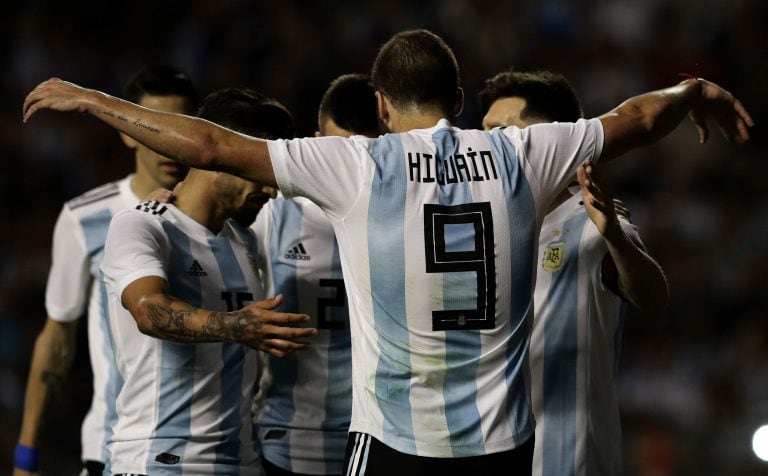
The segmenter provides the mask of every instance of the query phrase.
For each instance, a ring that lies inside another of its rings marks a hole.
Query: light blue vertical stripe
[[[566,221],[563,226],[565,249],[565,257],[562,267],[553,274],[547,298],[548,306],[557,312],[549,315],[544,323],[544,348],[542,390],[543,402],[543,411],[547,418],[547,431],[543,434],[542,455],[542,473],[549,475],[575,475],[576,441],[576,420],[578,336],[578,307],[579,245],[583,228],[588,218],[586,214],[582,213]]]
[[[241,419],[240,410],[242,404],[243,382],[243,369],[245,361],[245,349],[241,344],[234,342],[222,342],[221,347],[222,368],[221,373],[221,424],[220,428],[225,429],[222,439],[216,447],[216,460],[214,464],[214,474],[231,474],[240,464],[240,432],[244,424],[249,425]],[[224,288],[234,296],[238,293],[249,293],[253,294],[253,290],[248,288],[248,284],[229,241],[226,237],[208,237],[208,243],[219,266],[219,270],[224,281]],[[244,306],[250,302],[243,302]]]
[[[272,215],[270,219],[269,258],[271,262],[275,292],[284,294],[284,300],[279,309],[286,312],[298,312],[299,308],[297,261],[284,258],[285,253],[299,242],[302,225],[303,211],[301,205],[296,201],[278,197],[272,201]],[[263,415],[261,424],[266,432],[271,426],[285,428],[294,419],[295,411],[293,392],[298,378],[298,361],[294,358],[285,358],[281,359],[271,358],[269,362],[273,381],[266,394],[267,407]],[[292,468],[290,456],[290,439],[287,437],[265,440],[262,436],[261,440],[263,454],[268,461],[282,468],[288,469]]]
[[[240,412],[242,403],[242,397],[245,349],[240,343],[226,342],[221,344],[222,366],[220,382],[220,428],[223,432],[222,439],[217,446],[215,452],[214,474],[232,474],[240,465],[241,460],[240,453],[241,440],[240,435],[243,424],[250,425],[250,421],[243,421]],[[253,293],[253,290],[248,288],[248,284],[233,250],[229,240],[225,237],[218,236],[208,238],[209,245],[218,265],[224,284],[225,290],[234,296],[238,293]],[[250,302],[243,302],[244,306]],[[236,309],[238,305],[235,299]]]
[[[117,421],[117,414],[115,404],[117,396],[123,384],[123,379],[118,371],[114,356],[113,343],[113,338],[109,321],[109,307],[107,290],[99,266],[103,258],[104,250],[108,228],[112,217],[111,210],[105,209],[84,217],[80,221],[85,239],[85,243],[88,254],[91,258],[91,272],[95,281],[94,292],[99,292],[99,315],[88,315],[88,319],[98,319],[103,339],[101,345],[103,356],[107,361],[107,373],[105,381],[97,383],[104,385],[102,392],[106,409],[103,422],[104,438],[102,449],[102,461],[108,464],[109,456],[107,444],[111,439],[114,427]]]
[[[377,138],[372,147],[371,154],[376,166],[368,209],[368,249],[374,324],[377,330],[379,356],[375,381],[375,392],[383,418],[383,443],[392,447],[396,438],[402,441],[414,441],[414,434],[410,401],[410,379],[412,374],[408,324],[406,319],[405,286],[404,214],[406,201],[407,177],[403,147],[400,136],[394,133]],[[405,451],[416,454],[415,444],[411,444]]]
[[[475,456],[477,451],[465,451],[465,447],[473,449],[478,445],[484,445],[480,415],[477,403],[477,389],[476,378],[481,352],[481,333],[476,330],[451,330],[445,331],[445,372],[443,386],[443,395],[445,403],[445,415],[454,457]],[[443,297],[444,303],[443,309],[470,309],[477,308],[477,277],[475,272],[444,273]],[[436,148],[435,161],[442,161],[448,176],[456,177],[457,173],[451,159],[458,151],[458,144],[451,128],[441,128],[433,134],[432,139]],[[473,203],[469,181],[458,180],[456,183],[437,184],[439,205],[457,205]],[[474,228],[467,234],[468,225],[463,227],[445,227],[444,233],[446,250],[475,250]]]
[[[506,377],[509,390],[506,404],[509,424],[517,433],[516,444],[523,444],[533,432],[533,422],[530,404],[526,387],[526,374],[530,325],[529,320],[533,307],[533,274],[535,255],[537,249],[535,204],[532,192],[513,145],[503,134],[500,128],[488,133],[494,159],[499,169],[499,173],[507,203],[509,228],[510,282],[506,283],[498,282],[497,286],[507,286],[511,293],[510,315],[501,317],[509,320],[509,325],[512,333],[507,350],[507,366]],[[503,242],[496,246],[504,246]]]
[[[160,453],[170,453],[183,459],[186,442],[191,436],[191,407],[194,391],[194,372],[196,356],[196,345],[162,341],[160,354],[159,385],[158,418],[146,464],[148,474],[159,472],[166,474],[182,474],[182,464],[170,465],[155,462],[155,457]],[[200,307],[202,303],[200,277],[187,275],[188,268],[193,259],[189,238],[173,224],[163,220],[162,225],[171,242],[170,258],[167,273],[171,294],[194,307]]]
[[[332,322],[344,322],[344,329],[332,329],[328,330],[329,337],[327,355],[327,367],[328,375],[325,399],[325,415],[321,427],[325,431],[323,435],[325,474],[341,474],[343,467],[343,460],[347,441],[346,432],[350,422],[352,398],[351,379],[351,345],[348,307],[345,302],[344,306],[333,306],[329,308]],[[342,279],[342,275],[338,244],[334,236],[330,272],[330,278],[335,279]]]

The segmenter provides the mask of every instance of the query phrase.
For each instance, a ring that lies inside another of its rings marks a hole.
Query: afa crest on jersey
[[[542,267],[545,271],[552,272],[558,271],[563,265],[565,258],[565,244],[563,241],[559,241],[548,244],[543,256]]]

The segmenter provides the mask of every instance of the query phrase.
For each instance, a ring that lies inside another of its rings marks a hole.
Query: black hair
[[[205,97],[198,113],[199,117],[245,134],[266,139],[290,138],[294,137],[294,130],[293,117],[284,106],[274,99],[270,98],[259,92],[248,88],[224,88],[216,91]]]
[[[375,89],[383,94],[398,108],[411,108],[436,107],[448,118],[452,117],[457,99],[459,84],[459,67],[452,50],[440,37],[429,31],[421,29],[401,32],[395,35],[381,47],[373,65],[371,76]]]
[[[197,91],[189,76],[175,66],[165,64],[150,66],[137,73],[128,83],[125,88],[124,95],[125,99],[138,104],[141,98],[146,94],[164,96],[176,95],[186,98],[190,104],[190,113],[198,108],[199,99]]]
[[[334,79],[325,93],[320,103],[318,115],[321,129],[325,120],[329,117],[339,127],[356,134],[364,135],[379,132],[379,126],[374,89],[369,76],[364,74],[345,74]]]
[[[564,76],[547,71],[536,71],[526,72],[506,71],[486,80],[484,88],[478,95],[482,114],[486,114],[496,100],[507,97],[519,97],[526,100],[526,106],[521,115],[521,119],[536,118],[547,121],[574,122],[581,118],[583,114],[579,100],[574,89]]]

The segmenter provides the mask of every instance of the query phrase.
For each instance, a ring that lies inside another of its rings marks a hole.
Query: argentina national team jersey
[[[604,259],[609,252],[605,241],[585,211],[579,191],[545,217],[539,241],[538,272],[534,298],[535,315],[530,350],[533,409],[537,422],[533,469],[533,475],[557,476],[562,475],[613,475],[622,473],[620,418],[614,380],[619,355],[624,306],[622,299],[609,289],[603,281]],[[621,228],[633,242],[641,244],[636,228],[620,217]]]
[[[541,124],[521,130],[513,127],[489,132],[460,130],[441,120],[435,127],[372,139],[331,137],[268,142],[277,183],[286,196],[305,196],[328,212],[337,237],[349,301],[353,368],[353,407],[350,431],[367,433],[395,450],[420,456],[441,457],[474,456],[511,449],[527,441],[533,432],[527,373],[527,353],[538,229],[548,205],[585,159],[598,159],[602,145],[602,127],[598,119],[570,124]]]
[[[284,359],[269,359],[265,378],[263,407],[258,411],[259,435],[264,459],[285,470],[305,474],[341,474],[351,413],[352,390],[350,333],[338,246],[329,220],[321,209],[305,198],[287,199],[279,195],[267,203],[260,212],[253,228],[265,253],[267,294],[284,294],[284,301],[279,310],[304,313],[312,317],[311,326],[318,328],[318,334],[310,338],[311,347]]]
[[[250,413],[250,406],[258,376],[258,352],[233,342],[189,344],[156,339],[140,332],[133,317],[121,304],[120,298],[127,285],[142,277],[157,276],[168,281],[170,295],[193,306],[216,311],[233,311],[265,296],[255,271],[257,257],[255,236],[229,219],[217,235],[170,205],[147,201],[135,209],[116,215],[110,227],[102,267],[107,284],[117,366],[125,382],[117,399],[118,421],[109,445],[110,458],[106,471],[155,475],[172,474],[228,474],[257,475],[261,472]]]
[[[79,318],[87,308],[87,326],[90,361],[93,375],[93,394],[90,408],[83,422],[81,432],[81,460],[104,461],[106,457],[106,443],[115,420],[114,403],[116,392],[122,382],[114,366],[114,360],[109,336],[106,292],[99,267],[109,224],[113,215],[122,210],[134,207],[139,201],[132,191],[130,185],[133,174],[121,180],[109,183],[91,190],[67,202],[63,207],[58,217],[54,232],[53,241],[52,263],[47,282],[45,299],[47,314],[53,321],[70,322]]]

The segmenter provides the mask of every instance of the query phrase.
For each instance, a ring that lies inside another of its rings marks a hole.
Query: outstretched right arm
[[[266,141],[238,133],[198,118],[148,109],[92,89],[86,89],[68,82],[54,78],[41,83],[26,97],[23,108],[23,120],[25,124],[38,110],[47,109],[66,112],[77,111],[90,114],[164,156],[172,158],[191,167],[223,171],[243,178],[272,186],[276,185]]]

